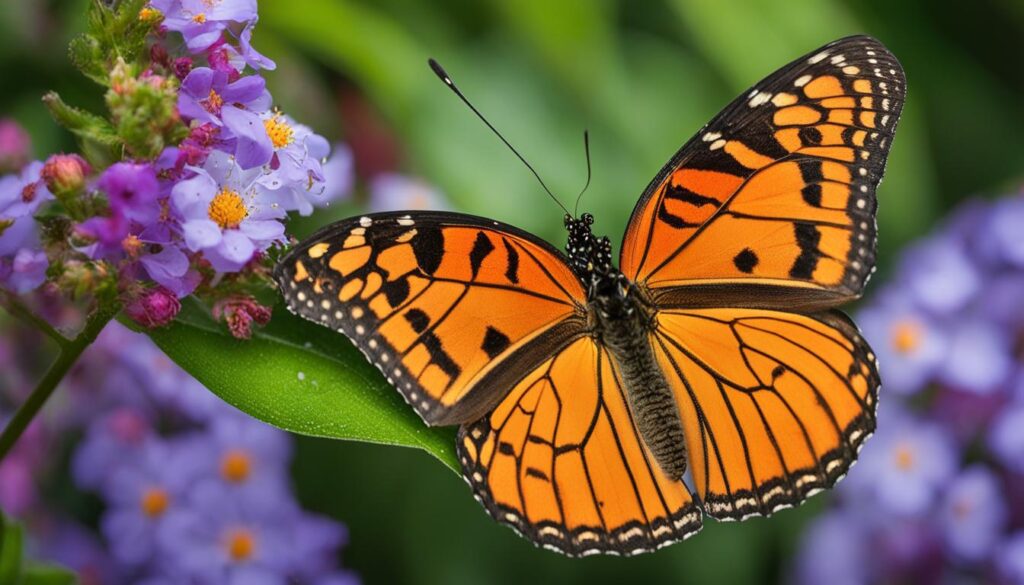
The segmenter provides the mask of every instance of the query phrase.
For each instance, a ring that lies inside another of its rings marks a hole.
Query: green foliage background
[[[525,227],[561,245],[561,214],[511,154],[443,88],[425,65],[426,57],[436,57],[565,201],[575,197],[585,176],[581,131],[590,129],[595,178],[580,208],[598,216],[597,229],[617,239],[640,192],[669,155],[735,95],[777,67],[816,46],[848,34],[869,33],[883,40],[903,62],[908,78],[908,99],[885,182],[879,190],[882,278],[893,269],[891,259],[904,244],[927,231],[947,209],[966,197],[1016,191],[1024,178],[1024,1],[976,0],[970,3],[921,0],[655,0],[643,3],[623,0],[263,0],[256,45],[280,65],[268,78],[278,103],[289,113],[328,136],[359,144],[361,170],[393,167],[425,178],[444,190],[454,208]],[[304,437],[293,469],[300,496],[307,506],[346,521],[352,533],[345,561],[370,583],[515,583],[532,580],[592,584],[606,582],[758,583],[782,581],[803,524],[827,502],[827,496],[771,519],[709,526],[689,542],[635,559],[593,558],[575,562],[536,549],[489,519],[456,475],[422,451]],[[56,89],[67,101],[101,109],[100,91],[71,69],[64,47],[82,29],[85,0],[5,0],[0,7],[0,114],[13,116],[32,131],[38,156],[75,147],[71,138],[51,122],[39,99],[45,90]],[[189,331],[158,342],[184,350],[209,341],[200,318]],[[359,207],[358,199],[292,226],[299,235]],[[356,372],[350,380],[388,393],[373,373]],[[217,363],[195,365],[215,378]],[[352,349],[339,339],[339,355]],[[270,334],[288,336],[286,325]],[[317,339],[328,351],[333,339]]]

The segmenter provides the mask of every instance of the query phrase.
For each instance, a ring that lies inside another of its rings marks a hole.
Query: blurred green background
[[[775,2],[749,0],[561,1],[529,0],[263,0],[255,44],[279,64],[267,77],[277,103],[297,119],[354,147],[360,182],[389,169],[420,176],[442,189],[454,209],[486,215],[526,228],[562,245],[561,214],[516,159],[441,85],[426,66],[427,57],[437,57],[476,103],[536,167],[555,193],[570,202],[585,182],[582,130],[590,129],[594,178],[580,208],[597,215],[597,230],[618,239],[639,193],[668,157],[736,94],[786,62],[822,44],[848,34],[869,33],[884,41],[903,62],[908,78],[908,98],[884,183],[879,191],[882,279],[899,247],[926,232],[947,209],[966,197],[1017,191],[1024,177],[1024,1],[978,0],[969,3],[920,0],[795,0]],[[768,520],[718,525],[710,521],[702,534],[683,544],[635,559],[595,558],[571,561],[537,549],[489,519],[460,479],[424,453],[378,446],[302,439],[293,472],[305,506],[347,522],[352,536],[344,562],[370,583],[517,583],[531,580],[588,583],[658,580],[686,583],[767,583],[786,580],[787,563],[806,520],[828,502],[825,496]],[[66,59],[66,41],[82,30],[85,0],[3,0],[0,9],[0,115],[15,117],[33,134],[37,156],[75,147],[70,137],[51,122],[38,97],[53,88],[72,103],[101,108],[100,90],[75,72]],[[361,204],[356,200],[292,226],[298,235]]]

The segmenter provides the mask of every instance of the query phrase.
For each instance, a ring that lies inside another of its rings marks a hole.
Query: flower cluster
[[[927,583],[982,582],[1024,584],[1024,298],[1024,193],[993,203],[974,201],[955,211],[945,225],[904,253],[895,278],[857,318],[878,356],[887,399],[881,401],[877,435],[868,442],[855,469],[838,490],[838,505],[814,523],[806,534],[795,571],[802,583]]]
[[[224,583],[291,583],[295,584],[356,583],[358,579],[337,567],[338,550],[346,540],[345,526],[305,512],[296,501],[287,475],[293,443],[287,434],[249,418],[225,404],[174,364],[144,336],[112,323],[88,351],[59,395],[60,401],[44,420],[37,420],[0,467],[0,507],[28,523],[35,556],[62,564],[76,571],[83,583],[125,582],[219,584]],[[62,448],[62,438],[76,434],[84,435],[71,449],[70,481],[80,489],[97,493],[103,506],[95,531],[73,515],[73,506],[63,508],[54,501],[39,499],[68,479],[43,454]],[[20,378],[31,343],[12,344],[9,336],[0,338],[0,357],[4,389],[22,389],[26,380]],[[4,391],[0,403],[18,399]]]
[[[268,249],[285,241],[284,219],[290,211],[308,216],[316,206],[346,195],[352,179],[338,173],[352,172],[347,148],[338,149],[341,164],[328,161],[331,148],[325,139],[275,108],[260,72],[276,65],[251,45],[253,31],[258,19],[255,0],[152,0],[136,17],[150,41],[148,58],[136,63],[117,59],[105,81],[110,124],[95,122],[51,95],[45,100],[58,119],[82,135],[116,141],[127,158],[112,163],[94,155],[88,160],[76,154],[57,154],[42,162],[27,162],[27,138],[10,122],[0,123],[0,169],[16,170],[0,180],[0,286],[16,293],[30,292],[49,280],[75,295],[109,293],[128,307],[128,314],[145,327],[162,326],[175,316],[179,299],[196,291],[214,301],[228,299],[252,303],[252,285],[267,282]],[[251,319],[230,329],[241,337],[249,336]],[[169,47],[180,47],[186,54],[174,54]]]

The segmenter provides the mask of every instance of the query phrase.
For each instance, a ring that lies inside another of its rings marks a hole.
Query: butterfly
[[[569,239],[565,253],[530,233],[490,219],[445,212],[380,213],[339,221],[292,248],[274,273],[291,311],[347,335],[429,425],[458,425],[457,450],[464,477],[489,514],[538,545],[572,556],[601,553],[630,555],[654,550],[697,533],[705,515],[722,521],[767,515],[797,504],[843,478],[874,428],[879,378],[874,354],[850,319],[833,307],[859,297],[875,266],[876,193],[904,99],[906,78],[896,58],[876,39],[856,35],[832,42],[790,63],[739,96],[675,154],[645,189],[628,223],[616,267],[609,238],[594,236],[592,215],[564,217]]]

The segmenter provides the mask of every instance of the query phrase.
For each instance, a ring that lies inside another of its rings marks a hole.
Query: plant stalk
[[[95,340],[104,327],[112,320],[119,310],[119,306],[100,306],[90,315],[78,336],[62,344],[60,353],[36,387],[0,433],[0,462],[2,462],[65,376],[81,355]]]

